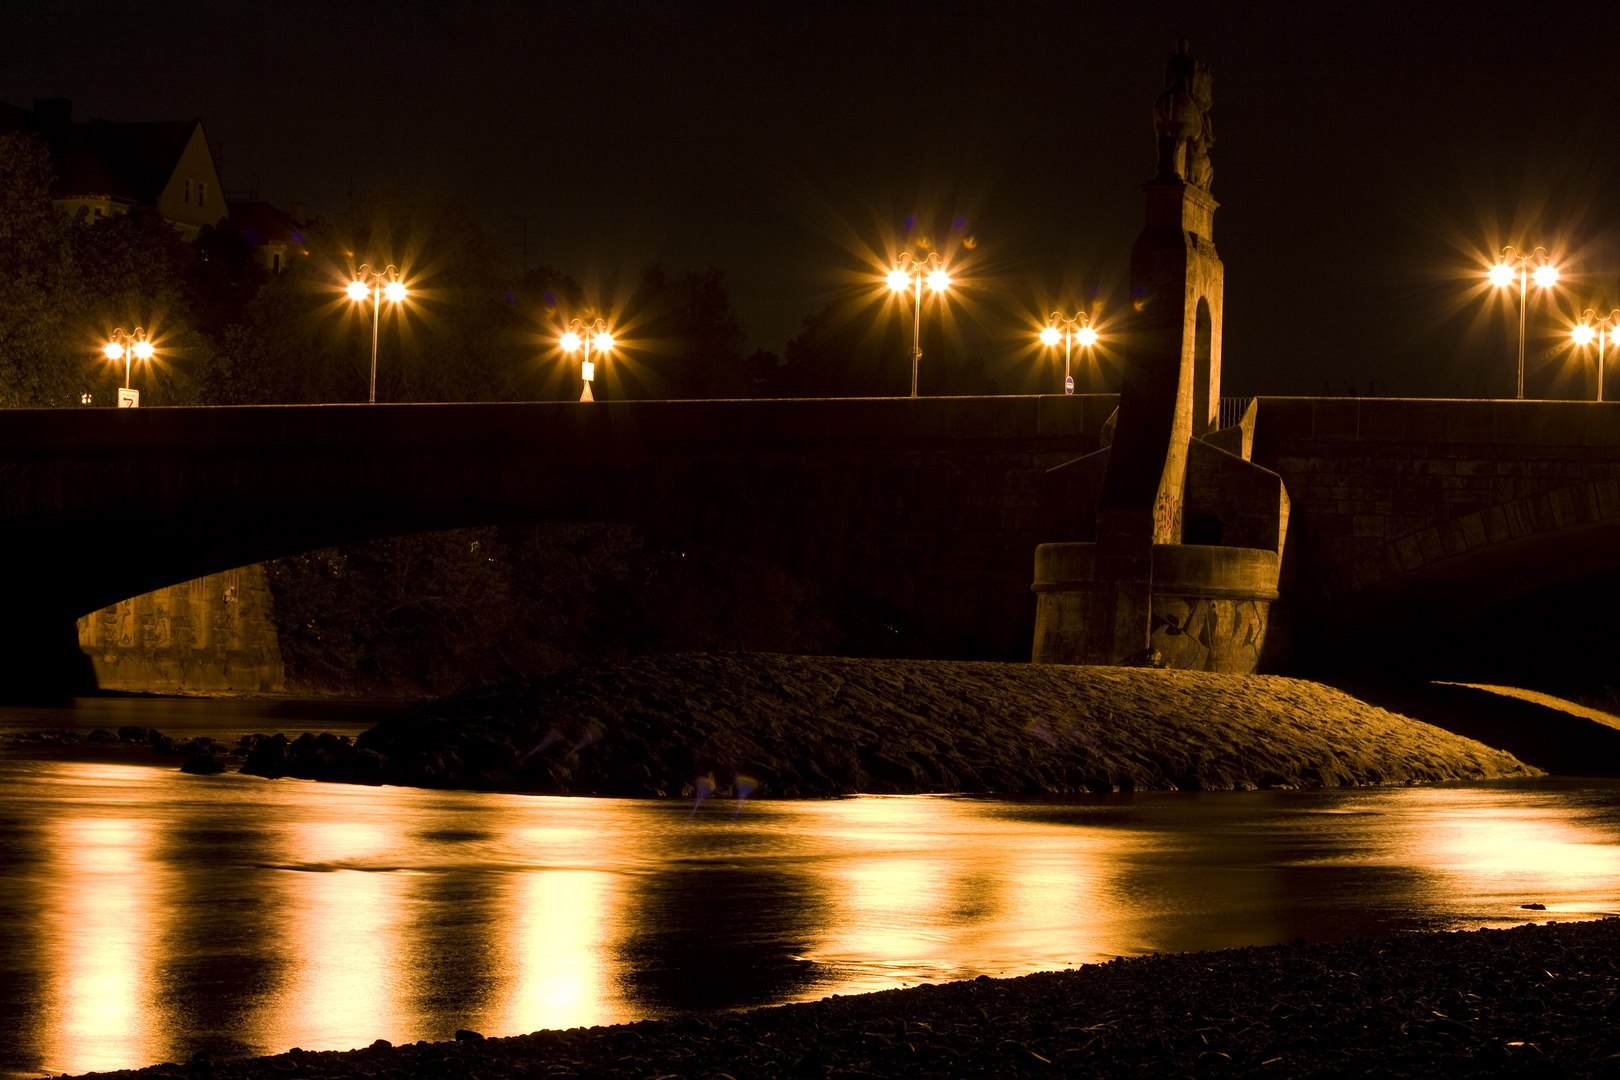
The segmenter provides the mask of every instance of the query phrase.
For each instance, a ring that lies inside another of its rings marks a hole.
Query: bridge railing
[[[1224,429],[1237,425],[1240,421],[1249,404],[1255,399],[1251,396],[1246,397],[1221,397],[1219,401],[1217,429]]]

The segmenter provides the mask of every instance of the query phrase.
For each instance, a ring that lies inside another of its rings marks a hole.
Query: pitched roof
[[[108,196],[145,205],[155,205],[201,119],[174,122],[116,123],[95,118],[87,123],[54,122],[38,102],[33,112],[8,105],[0,106],[0,130],[31,130],[41,137],[50,152],[56,175],[52,188],[52,197]]]

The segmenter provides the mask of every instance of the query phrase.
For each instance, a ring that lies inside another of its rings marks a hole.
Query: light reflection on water
[[[672,802],[550,798],[351,787],[233,776],[197,777],[145,766],[0,761],[0,1028],[22,1036],[0,1044],[0,1073],[34,1075],[182,1061],[201,1048],[217,1057],[450,1037],[461,1026],[492,1035],[790,1001],[922,982],[1060,968],[1124,955],[1416,929],[1463,928],[1609,911],[1620,899],[1620,785],[1548,782],[1389,790],[1104,796],[1058,803],[922,797],[691,806]]]

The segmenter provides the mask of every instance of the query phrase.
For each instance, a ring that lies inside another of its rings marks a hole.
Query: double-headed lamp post
[[[594,365],[590,358],[593,346],[599,354],[606,354],[613,348],[615,341],[604,320],[597,318],[588,323],[576,318],[570,321],[567,330],[559,339],[559,345],[565,352],[572,353],[583,348],[582,369],[583,388],[580,401],[594,401],[591,384],[594,377]]]
[[[907,252],[902,254],[894,269],[886,276],[886,283],[897,293],[912,291],[914,295],[914,341],[912,353],[912,376],[910,397],[918,397],[918,372],[921,353],[920,344],[920,321],[924,282],[933,292],[942,293],[952,285],[952,279],[944,267],[942,258],[936,253],[931,253],[924,259],[918,259]]]
[[[1608,315],[1600,316],[1592,309],[1586,309],[1579,322],[1571,329],[1571,337],[1576,345],[1583,348],[1595,340],[1597,344],[1596,353],[1597,385],[1596,400],[1600,402],[1604,401],[1603,388],[1605,353],[1606,344],[1617,344],[1616,338],[1620,331],[1620,309],[1613,310]]]
[[[121,359],[125,362],[125,376],[123,389],[118,396],[118,407],[137,407],[139,402],[139,394],[130,387],[132,359],[149,361],[156,351],[143,328],[137,327],[130,333],[119,327],[112,334],[102,350],[105,356],[114,361]]]
[[[1065,350],[1065,377],[1064,384],[1065,394],[1074,394],[1074,382],[1071,371],[1072,348],[1075,342],[1088,349],[1097,343],[1098,333],[1090,326],[1090,315],[1082,311],[1071,317],[1054,311],[1049,315],[1047,325],[1039,332],[1039,340],[1044,346],[1055,347],[1061,340]]]
[[[391,264],[381,271],[374,270],[367,264],[363,264],[345,290],[350,299],[356,302],[371,301],[374,313],[369,402],[375,404],[376,396],[377,357],[381,302],[385,299],[396,304],[405,301],[409,291],[400,279],[399,271]]]
[[[1517,275],[1520,295],[1519,317],[1517,399],[1524,399],[1525,338],[1526,329],[1527,285],[1532,280],[1541,288],[1549,288],[1559,281],[1559,273],[1544,248],[1538,247],[1528,254],[1521,254],[1511,245],[1503,249],[1499,260],[1487,274],[1492,285],[1503,287],[1511,285]]]

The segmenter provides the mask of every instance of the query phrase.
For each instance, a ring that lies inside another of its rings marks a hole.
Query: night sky
[[[1178,37],[1214,70],[1216,242],[1226,266],[1225,392],[1511,395],[1516,347],[1506,309],[1476,288],[1485,258],[1503,243],[1545,244],[1561,257],[1564,308],[1620,305],[1620,40],[1611,4],[816,4],[268,4],[154,5],[130,3],[11,4],[0,13],[0,100],[72,97],[76,119],[155,120],[200,116],[222,152],[226,186],[330,215],[378,184],[455,194],[510,246],[513,266],[547,264],[598,284],[660,258],[669,269],[714,264],[726,269],[752,345],[780,351],[805,314],[849,286],[870,257],[924,236],[949,245],[971,236],[956,315],[1007,390],[1034,388],[1028,322],[1050,309],[1101,303],[1103,320],[1122,305],[1130,244],[1142,222],[1141,186],[1154,164],[1150,103]],[[1582,396],[1550,306],[1532,308],[1530,396]]]

